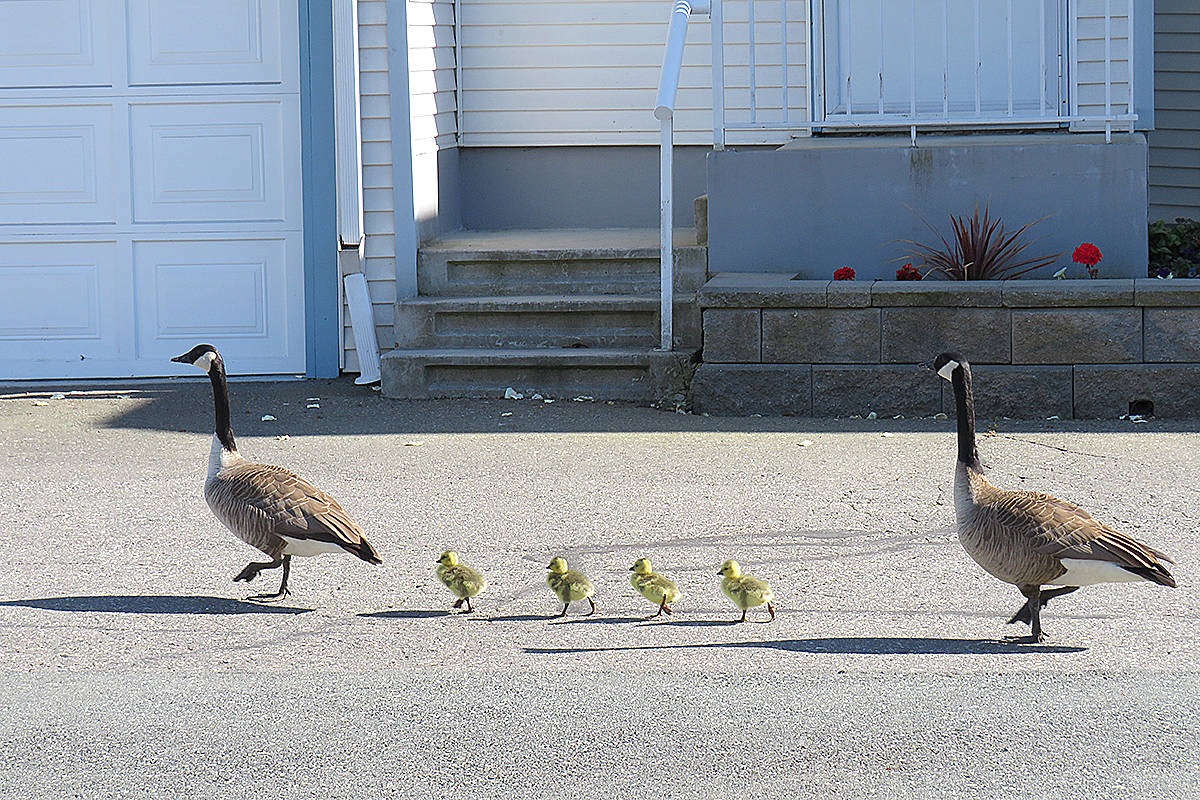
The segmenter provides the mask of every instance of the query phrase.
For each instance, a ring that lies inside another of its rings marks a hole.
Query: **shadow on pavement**
[[[624,624],[641,622],[645,621],[645,617],[611,617],[589,616],[580,616],[576,617],[568,617],[559,619],[555,624]]]
[[[575,402],[568,395],[548,404],[530,399],[517,401],[499,399],[389,400],[376,391],[354,384],[350,375],[335,379],[275,381],[232,379],[230,383],[232,421],[235,432],[247,437],[464,433],[599,432],[929,432],[951,433],[954,419],[821,419],[790,417],[708,417],[657,410],[629,403]],[[211,433],[213,408],[210,382],[200,375],[188,378],[121,384],[88,382],[60,386],[47,382],[31,385],[0,385],[0,400],[48,397],[59,388],[67,393],[66,402],[86,408],[89,403],[100,409],[98,424],[112,428]],[[1198,420],[1151,420],[1142,426],[1119,420],[1003,421],[1000,426],[1006,432],[1139,432],[1196,431]],[[110,404],[113,399],[131,400],[115,410]],[[268,413],[276,420],[261,420]]]
[[[390,610],[384,611],[357,614],[356,616],[370,618],[401,619],[416,619],[433,618],[449,616],[455,613],[448,610]]]
[[[134,595],[114,595],[110,596],[74,596],[9,600],[0,601],[0,606],[24,607],[58,611],[163,614],[297,614],[308,612],[312,609],[267,604],[229,598],[206,596]]]
[[[695,648],[764,648],[793,652],[825,654],[900,655],[907,654],[988,655],[1034,653],[1066,653],[1083,652],[1088,648],[1076,646],[1023,643],[1017,641],[899,637],[834,637],[829,638],[689,644],[673,644],[621,647],[575,648],[549,648],[527,647],[523,652],[538,655]]]

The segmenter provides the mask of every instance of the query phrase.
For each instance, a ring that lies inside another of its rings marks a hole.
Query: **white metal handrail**
[[[668,351],[673,349],[673,298],[674,276],[673,207],[673,118],[689,18],[693,13],[706,14],[709,10],[709,0],[677,0],[671,12],[666,46],[654,113],[660,124],[660,349]]]

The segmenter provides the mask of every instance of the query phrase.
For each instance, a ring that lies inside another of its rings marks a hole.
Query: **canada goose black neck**
[[[953,371],[951,380],[955,393],[958,440],[958,461],[977,472],[983,472],[979,459],[975,436],[975,417],[970,366],[965,360]]]
[[[223,447],[227,451],[236,452],[237,450],[230,421],[230,411],[225,368],[221,357],[217,354],[208,372],[213,387],[215,414],[215,432]]]

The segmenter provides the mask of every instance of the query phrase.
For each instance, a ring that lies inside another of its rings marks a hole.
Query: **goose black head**
[[[171,359],[174,362],[192,364],[208,372],[213,362],[220,359],[220,355],[214,346],[207,344],[199,344],[186,353]]]
[[[952,351],[948,351],[937,356],[930,364],[931,368],[935,370],[937,374],[948,381],[951,381],[955,370],[969,367],[968,362],[962,356],[957,353]]]

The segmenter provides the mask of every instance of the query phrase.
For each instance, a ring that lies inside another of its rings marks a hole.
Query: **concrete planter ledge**
[[[700,307],[707,308],[898,307],[906,306],[1026,308],[1049,307],[1147,306],[1200,306],[1200,280],[1110,279],[975,281],[871,281],[793,280],[785,273],[717,273],[705,283],[698,295]]]
[[[928,415],[945,409],[944,387],[929,383],[912,368],[943,350],[959,350],[977,366],[981,384],[980,413],[1022,418],[1067,417],[1117,417],[1147,403],[1162,417],[1200,417],[1200,280],[1160,281],[1156,279],[866,282],[790,280],[782,274],[725,273],[714,276],[700,290],[704,359],[692,386],[696,410],[718,414],[777,413],[825,415],[878,414]]]

